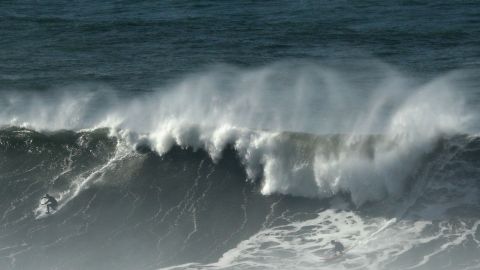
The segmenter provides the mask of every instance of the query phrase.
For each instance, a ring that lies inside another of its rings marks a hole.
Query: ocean
[[[29,0],[0,2],[0,270],[101,270],[213,269],[217,270],[290,269],[480,269],[480,3],[476,1],[250,1],[128,1]],[[48,193],[59,202],[49,214],[43,196]],[[336,257],[331,240],[342,242],[346,252]]]

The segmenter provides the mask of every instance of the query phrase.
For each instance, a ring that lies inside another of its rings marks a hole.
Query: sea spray
[[[242,161],[249,180],[262,182],[262,193],[266,195],[275,193],[324,198],[340,193],[350,194],[351,198],[357,205],[391,196],[400,196],[405,188],[406,180],[419,165],[420,159],[431,151],[439,138],[447,134],[460,133],[467,130],[470,119],[459,90],[449,75],[424,83],[411,80],[384,64],[355,73],[317,64],[296,62],[281,62],[256,69],[243,70],[229,65],[185,77],[177,83],[157,88],[155,92],[131,99],[122,99],[111,90],[95,90],[94,86],[73,94],[68,87],[57,91],[55,96],[50,92],[44,95],[25,92],[9,92],[0,112],[1,124],[27,126],[41,130],[111,128],[114,136],[120,136],[133,150],[142,144],[163,155],[176,145],[187,148],[207,150],[213,160],[218,161],[226,146],[233,146]],[[309,137],[289,134],[310,133]]]

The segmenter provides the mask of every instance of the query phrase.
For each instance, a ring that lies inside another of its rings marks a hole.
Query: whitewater
[[[478,112],[473,101],[479,95],[462,69],[431,78],[411,76],[379,61],[361,61],[349,67],[301,60],[287,60],[252,68],[242,68],[231,65],[215,65],[202,72],[195,72],[138,95],[121,94],[107,84],[77,83],[41,91],[2,90],[0,104],[0,176],[2,182],[0,212],[0,267],[6,269],[480,269],[480,206]],[[59,200],[59,207],[53,214],[47,215],[39,200],[47,192]],[[340,240],[347,249],[345,255],[331,260],[331,240]]]

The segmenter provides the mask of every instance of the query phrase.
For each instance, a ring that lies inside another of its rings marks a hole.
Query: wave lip
[[[281,62],[255,69],[243,70],[230,66],[217,67],[205,72],[188,76],[175,84],[161,87],[155,92],[128,99],[122,99],[112,90],[82,89],[81,85],[75,85],[75,94],[67,90],[57,90],[44,94],[11,91],[5,93],[0,112],[0,124],[22,126],[42,130],[89,130],[101,127],[111,128],[112,135],[119,136],[133,149],[153,150],[162,155],[176,145],[186,148],[206,150],[213,160],[218,160],[226,147],[230,145],[235,148],[251,180],[262,179],[262,194],[279,194],[323,198],[346,192],[357,205],[387,197],[400,197],[407,184],[407,179],[421,164],[422,157],[433,151],[440,139],[450,135],[467,133],[475,117],[468,109],[455,81],[454,75],[447,75],[423,84],[410,79],[384,64],[377,64],[356,73],[305,62]],[[323,134],[343,134],[328,138]]]

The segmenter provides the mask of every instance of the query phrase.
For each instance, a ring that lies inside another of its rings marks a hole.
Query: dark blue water
[[[480,62],[480,7],[477,1],[368,1],[143,1],[133,3],[126,1],[1,1],[0,6],[0,84],[2,88],[43,89],[75,82],[99,82],[129,91],[146,91],[170,79],[220,63],[226,63],[246,67],[263,65],[285,59],[302,59],[328,61],[347,65],[362,58],[374,58],[392,64],[402,70],[414,73],[436,74],[461,68],[478,69]]]

